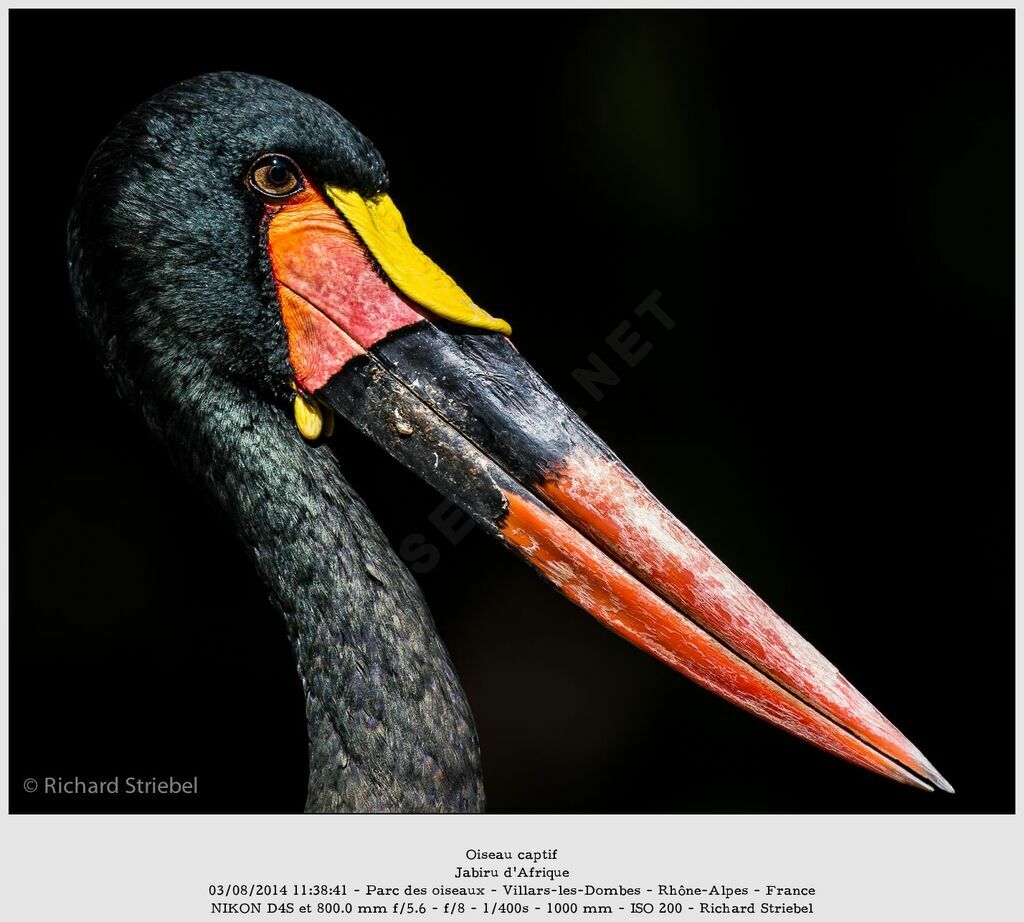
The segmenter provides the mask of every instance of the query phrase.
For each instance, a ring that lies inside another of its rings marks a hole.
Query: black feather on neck
[[[310,747],[309,811],[473,811],[483,807],[476,734],[467,702],[417,586],[343,476],[328,447],[305,444],[291,418],[286,338],[260,235],[260,206],[246,197],[240,178],[251,158],[269,149],[302,153],[304,164],[369,192],[387,185],[383,163],[373,147],[347,122],[321,102],[275,82],[241,74],[212,74],[171,88],[140,106],[106,138],[87,168],[69,225],[69,266],[78,314],[122,396],[136,407],[188,476],[202,483],[248,549],[288,627],[304,688]]]
[[[212,408],[190,444],[208,447],[184,460],[213,496],[243,540],[287,623],[305,693],[310,747],[310,779],[307,810],[321,812],[350,811],[471,811],[483,808],[478,743],[468,704],[416,583],[395,554],[364,505],[342,476],[328,447],[305,445],[286,412],[242,400]]]

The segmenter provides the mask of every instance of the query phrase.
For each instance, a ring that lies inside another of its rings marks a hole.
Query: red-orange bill
[[[815,696],[805,700],[770,673],[779,654],[779,642],[763,633],[748,640],[742,650],[732,647],[667,595],[674,585],[629,565],[630,557],[643,560],[653,573],[649,549],[671,554],[672,546],[657,532],[666,524],[661,522],[639,541],[608,522],[610,509],[602,510],[607,497],[620,497],[628,509],[630,492],[642,488],[613,457],[606,458],[601,478],[584,478],[579,463],[566,460],[538,479],[514,477],[504,459],[531,440],[497,438],[503,455],[497,459],[480,447],[484,427],[477,429],[477,439],[468,438],[423,398],[425,369],[418,368],[410,385],[399,379],[372,348],[365,358],[353,362],[320,392],[320,397],[431,484],[463,507],[479,524],[536,569],[563,594],[619,634],[716,694],[824,749],[887,777],[930,790],[925,772],[935,773],[912,745],[866,703],[836,719],[814,703],[829,696],[845,680],[807,644],[794,653],[794,632],[787,627],[789,647],[782,651],[804,667],[803,686]],[[720,610],[727,613],[729,595],[741,601],[752,594],[705,550],[712,563],[690,578],[681,571],[669,574],[687,586],[696,581],[699,597],[722,596]],[[581,504],[578,509],[563,497],[571,490]],[[750,614],[737,603],[732,612],[736,617]],[[581,497],[592,488],[590,507]],[[883,750],[872,737],[883,740]],[[878,727],[889,729],[885,738]]]
[[[450,325],[431,316],[386,284],[347,225],[321,200],[312,197],[294,212],[268,215],[272,266],[281,292],[299,386],[311,392],[464,509],[482,527],[535,568],[561,592],[608,627],[716,694],[812,743],[875,772],[920,788],[952,790],[922,754],[826,660],[763,602],[650,494],[591,430],[557,396],[502,335]]]

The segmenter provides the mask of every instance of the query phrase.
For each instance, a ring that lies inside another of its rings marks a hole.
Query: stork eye
[[[268,154],[258,159],[250,169],[249,180],[253,188],[265,197],[276,199],[287,197],[302,189],[303,185],[299,168],[290,158],[279,154]]]

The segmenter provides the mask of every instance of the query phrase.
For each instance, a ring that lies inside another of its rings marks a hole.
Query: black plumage
[[[291,417],[291,380],[286,335],[261,236],[261,209],[241,180],[249,163],[268,150],[290,155],[318,182],[335,182],[369,195],[387,189],[387,174],[381,156],[352,125],[320,101],[269,79],[224,72],[186,81],[149,100],[125,118],[102,144],[88,165],[68,227],[69,268],[80,321],[93,340],[121,395],[137,409],[186,474],[206,488],[246,547],[288,626],[305,692],[310,751],[309,811],[473,811],[484,806],[477,738],[469,708],[419,589],[339,470],[328,447],[304,442]]]

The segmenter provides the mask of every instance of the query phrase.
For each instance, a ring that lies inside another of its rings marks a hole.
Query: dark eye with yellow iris
[[[287,197],[301,190],[303,186],[300,168],[289,158],[280,154],[268,154],[258,159],[251,168],[249,174],[249,182],[254,189],[266,198],[279,199]]]

